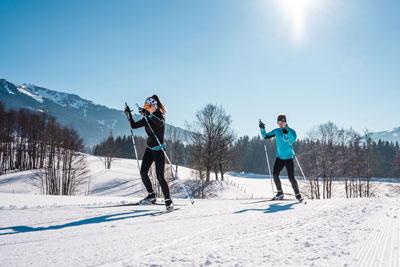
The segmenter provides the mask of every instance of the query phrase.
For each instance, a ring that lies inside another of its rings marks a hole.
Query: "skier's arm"
[[[291,128],[287,127],[288,132],[287,136],[290,142],[291,144],[292,142],[292,144],[296,142],[297,136],[297,135],[296,131]]]
[[[143,118],[140,120],[136,122],[134,120],[132,116],[130,116],[130,120],[131,128],[134,129],[140,128],[145,126],[146,124],[145,119]]]
[[[274,130],[268,133],[266,132],[265,128],[261,128],[260,127],[261,135],[263,138],[264,139],[269,139],[275,137],[275,133]]]
[[[133,118],[131,109],[130,108],[126,103],[125,111],[124,111],[126,115],[127,116],[132,129],[140,128],[145,126],[145,120],[143,119],[136,122],[135,122]]]
[[[153,114],[149,114],[147,117],[148,119],[152,121],[153,124],[157,127],[162,127],[165,123],[165,118],[163,114],[161,114],[157,116]]]

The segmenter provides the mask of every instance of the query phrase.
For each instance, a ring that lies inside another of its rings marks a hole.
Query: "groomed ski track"
[[[275,202],[248,204],[244,205],[242,200],[200,200],[193,206],[183,206],[177,211],[157,216],[151,216],[165,209],[161,206],[129,206],[94,208],[102,205],[81,203],[63,205],[59,203],[57,207],[48,206],[5,209],[0,212],[0,266],[214,266],[399,266],[400,202],[399,198],[377,198],[375,199],[338,199],[315,201],[310,201],[305,205],[294,202]],[[187,204],[184,200],[177,204]]]

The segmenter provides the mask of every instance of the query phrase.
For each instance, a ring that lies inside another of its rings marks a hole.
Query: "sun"
[[[323,1],[321,0],[277,0],[276,2],[282,11],[283,18],[287,24],[290,34],[292,40],[297,43],[302,42],[306,36],[307,32],[307,28],[312,11]]]

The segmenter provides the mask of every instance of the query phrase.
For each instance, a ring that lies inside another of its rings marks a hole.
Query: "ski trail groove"
[[[216,244],[221,240],[221,238],[212,239],[207,241],[207,246],[214,245],[214,247],[211,247],[210,250],[217,250],[224,247],[239,244],[253,240],[261,238],[261,239],[278,233],[286,232],[291,230],[295,227],[305,227],[323,222],[329,220],[329,218],[325,218],[321,219],[319,218],[310,222],[307,222],[300,226],[298,226],[298,222],[295,222],[280,228],[276,230],[276,227],[272,226],[267,229],[264,228],[256,232],[244,233],[240,235],[249,236],[246,239],[237,241],[223,242],[227,244],[220,246]],[[171,246],[171,245],[171,242],[166,245],[161,246],[153,250],[134,257],[133,259],[135,259],[152,256],[154,252],[158,252],[157,255],[161,255],[170,252],[166,248]],[[172,243],[176,243],[183,240],[190,239],[196,236],[210,232],[219,228],[221,228],[232,223],[230,222],[218,226],[209,228],[204,230],[199,233],[195,233],[180,240],[174,240]],[[204,246],[204,242],[203,244],[199,244],[185,245],[183,249],[186,251],[187,250],[193,249],[199,246]],[[323,210],[329,206],[333,205],[333,202],[329,202],[313,210],[316,212]],[[226,236],[222,240],[226,241]],[[266,235],[265,232],[269,232]],[[259,236],[263,233],[264,235]]]
[[[364,227],[358,231],[362,233],[372,231],[365,240],[358,240],[359,245],[345,265],[346,266],[394,266],[399,267],[399,237],[400,233],[399,228],[400,223],[399,218],[399,208],[397,208],[396,213],[390,212],[386,213],[382,210],[373,215],[373,220],[364,226]]]

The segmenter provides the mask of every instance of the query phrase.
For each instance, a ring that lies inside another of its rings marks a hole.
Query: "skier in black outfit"
[[[277,194],[272,200],[280,200],[284,199],[284,194],[282,189],[281,182],[279,177],[280,173],[285,166],[289,176],[288,177],[294,191],[296,198],[301,202],[303,201],[294,173],[294,163],[293,159],[295,156],[292,145],[296,142],[297,135],[294,129],[290,128],[287,124],[287,119],[285,115],[279,115],[277,121],[278,127],[270,132],[266,132],[265,128],[265,124],[260,120],[259,125],[262,137],[265,139],[275,138],[276,144],[276,151],[277,155],[273,170],[273,174],[274,182],[276,186],[277,190]]]
[[[164,142],[165,122],[165,117],[166,109],[156,94],[146,99],[144,106],[144,108],[139,108],[139,112],[144,118],[145,116],[154,132],[154,135],[147,123],[145,118],[135,122],[132,116],[130,108],[127,105],[125,112],[129,117],[130,124],[133,129],[144,127],[148,136],[147,145],[143,158],[140,172],[143,183],[145,186],[148,193],[148,196],[138,203],[143,204],[156,204],[156,197],[148,173],[153,162],[155,162],[157,179],[161,187],[165,200],[165,204],[168,211],[173,210],[173,203],[170,196],[170,192],[168,184],[165,179],[164,175],[165,163],[165,157],[164,150],[165,146]]]

